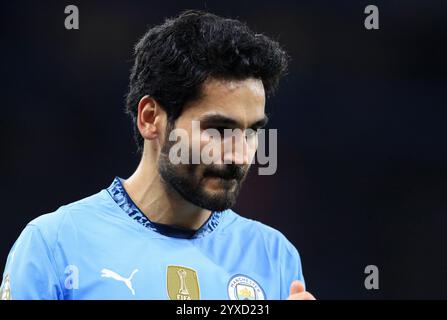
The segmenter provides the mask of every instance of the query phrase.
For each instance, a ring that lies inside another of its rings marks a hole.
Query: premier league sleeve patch
[[[0,300],[12,300],[10,288],[10,283],[9,276],[7,273],[4,279],[2,285],[0,288]]]

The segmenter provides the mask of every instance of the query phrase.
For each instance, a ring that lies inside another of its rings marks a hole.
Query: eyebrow
[[[200,122],[205,124],[208,125],[216,125],[232,127],[237,127],[240,125],[239,122],[232,118],[219,114],[209,114],[211,115],[206,115],[200,118]],[[265,116],[248,127],[255,130],[263,127],[268,123],[269,119],[267,115],[263,115]]]

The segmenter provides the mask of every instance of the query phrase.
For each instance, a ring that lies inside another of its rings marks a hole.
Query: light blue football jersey
[[[152,222],[138,209],[124,189],[121,179],[117,177],[109,187],[92,196],[61,207],[55,212],[38,217],[27,225],[9,253],[3,277],[1,295],[2,299],[175,299],[179,300],[200,299],[227,299],[238,300],[287,299],[290,285],[293,280],[304,281],[299,253],[282,233],[259,222],[242,217],[231,210],[213,212],[207,222],[197,230],[185,230]]]

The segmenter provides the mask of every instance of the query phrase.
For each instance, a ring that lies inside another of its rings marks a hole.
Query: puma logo
[[[135,290],[133,289],[131,281],[133,277],[138,271],[138,269],[133,270],[131,274],[128,278],[125,278],[113,271],[108,269],[102,269],[101,272],[101,277],[110,278],[111,278],[118,281],[124,282],[124,283],[128,288],[131,291],[132,295],[135,295]]]

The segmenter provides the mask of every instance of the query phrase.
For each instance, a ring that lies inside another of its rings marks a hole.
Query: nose
[[[235,130],[230,137],[225,137],[223,144],[223,162],[228,164],[229,163],[240,165],[247,165],[250,161],[250,157],[249,152],[251,148],[247,141],[244,133],[240,130]]]

